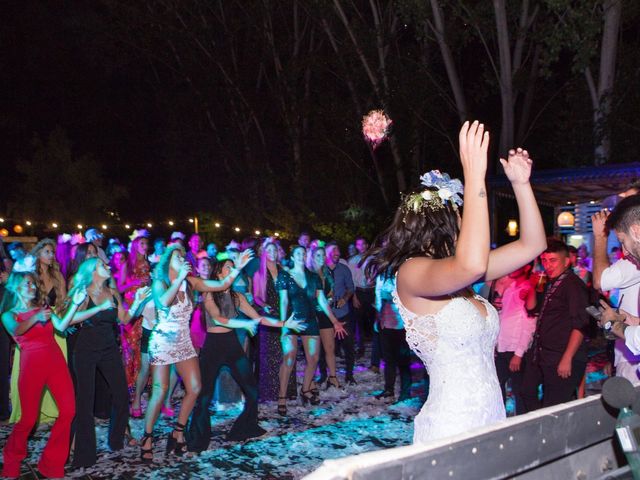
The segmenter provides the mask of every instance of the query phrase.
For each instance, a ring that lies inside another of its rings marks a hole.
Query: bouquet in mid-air
[[[387,116],[383,110],[372,110],[362,118],[362,130],[366,141],[368,141],[374,150],[387,138],[393,121]]]

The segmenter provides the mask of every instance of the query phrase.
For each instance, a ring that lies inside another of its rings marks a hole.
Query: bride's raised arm
[[[518,206],[520,223],[520,239],[493,250],[490,252],[488,266],[485,279],[490,281],[499,278],[516,270],[532,260],[546,249],[546,236],[541,216],[530,182],[532,163],[527,151],[520,148],[509,152],[508,160],[500,159],[506,174],[512,185]]]
[[[452,246],[455,242],[455,253],[450,251],[450,256],[438,259],[423,257],[414,258],[407,262],[400,268],[397,280],[398,291],[401,297],[405,294],[418,297],[435,297],[450,294],[468,286],[485,275],[488,263],[489,247],[489,226],[487,196],[485,185],[489,139],[489,132],[484,130],[484,125],[475,121],[470,125],[466,121],[462,126],[459,137],[460,145],[460,154],[464,175],[464,210],[457,239],[452,239]],[[438,236],[442,234],[434,232]]]

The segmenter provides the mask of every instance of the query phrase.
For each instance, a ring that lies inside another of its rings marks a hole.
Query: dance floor
[[[111,453],[106,447],[107,421],[98,421],[97,428],[99,456],[98,463],[91,469],[67,470],[68,478],[119,479],[209,479],[213,478],[236,479],[298,479],[315,470],[324,460],[403,445],[411,444],[412,420],[424,401],[424,386],[422,382],[422,371],[414,364],[413,398],[393,405],[373,398],[383,387],[383,375],[370,372],[364,363],[359,363],[355,375],[359,385],[321,391],[321,405],[303,407],[299,401],[288,401],[288,417],[279,417],[276,412],[276,402],[260,403],[260,423],[268,432],[264,437],[241,444],[224,441],[224,435],[240,411],[241,405],[231,406],[221,411],[212,409],[212,422],[213,434],[209,450],[191,458],[164,457],[165,438],[171,429],[170,421],[163,418],[156,427],[155,459],[151,466],[140,463],[138,447],[127,447],[123,451]],[[28,464],[34,469],[51,427],[45,425],[39,428],[29,443]],[[139,438],[143,431],[143,420],[131,419],[131,425],[135,437]],[[4,445],[11,426],[0,426],[0,445]],[[174,402],[179,409],[179,394],[174,396]],[[302,372],[298,372],[300,383]]]
[[[227,406],[223,408],[211,407],[213,432],[209,450],[197,456],[179,459],[173,456],[164,457],[166,438],[171,429],[171,420],[162,417],[155,428],[154,462],[151,466],[140,462],[138,447],[127,447],[123,451],[110,453],[106,444],[108,421],[97,420],[99,460],[92,469],[67,470],[67,478],[84,479],[276,479],[290,480],[301,478],[319,467],[324,460],[410,444],[413,430],[412,422],[425,400],[426,394],[421,366],[418,362],[412,364],[413,383],[411,399],[395,404],[375,399],[374,395],[380,392],[384,381],[382,373],[376,374],[367,369],[370,354],[368,350],[365,356],[357,362],[355,376],[359,384],[321,392],[321,405],[303,407],[299,401],[288,401],[288,415],[282,418],[276,414],[276,402],[260,403],[260,423],[268,432],[264,437],[244,443],[225,442],[224,436],[241,410],[241,404]],[[24,468],[25,478],[36,478],[29,475],[29,466],[34,469],[51,428],[43,424],[35,433],[29,443],[28,463]],[[587,374],[587,394],[597,393],[604,377],[599,364]],[[141,438],[143,430],[143,419],[131,419],[130,423],[135,437]],[[3,424],[0,428],[0,446],[4,446],[11,427]],[[302,380],[304,362],[298,361],[298,384]],[[176,409],[180,406],[180,391],[173,395]],[[339,378],[343,378],[343,362],[338,358]],[[513,405],[510,398],[507,404],[507,414],[513,414]]]

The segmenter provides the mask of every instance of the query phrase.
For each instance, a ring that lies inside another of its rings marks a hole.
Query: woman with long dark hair
[[[312,392],[312,383],[319,357],[319,327],[316,312],[316,302],[322,312],[326,314],[334,326],[336,334],[340,338],[346,334],[344,327],[335,317],[330,309],[318,275],[305,268],[305,248],[299,245],[293,245],[291,253],[291,258],[293,265],[289,272],[281,271],[276,282],[276,287],[279,292],[280,300],[280,318],[282,322],[286,320],[290,306],[294,318],[302,322],[305,327],[304,331],[300,334],[305,352],[306,364],[302,387],[300,393],[303,404],[311,403],[316,406],[319,402],[319,397]],[[278,402],[278,413],[286,416],[286,391],[289,378],[297,352],[297,333],[289,331],[284,327],[281,339],[283,354],[283,360],[280,370],[280,386]]]
[[[531,162],[525,150],[510,151],[508,160],[500,160],[512,185],[519,209],[521,235],[519,240],[490,251],[488,207],[485,183],[489,137],[482,124],[465,122],[460,132],[460,155],[464,177],[464,214],[460,215],[462,184],[437,170],[421,176],[422,186],[404,195],[391,224],[376,240],[368,253],[367,273],[371,278],[377,274],[397,275],[395,300],[404,321],[408,343],[424,362],[430,376],[429,398],[415,419],[414,442],[425,442],[467,431],[506,418],[494,363],[494,349],[499,327],[497,311],[485,300],[471,293],[470,285],[482,278],[489,281],[507,274],[532,260],[546,248],[546,238],[539,210],[530,184]]]
[[[96,440],[94,418],[95,387],[96,373],[100,372],[105,379],[108,386],[111,400],[111,410],[108,441],[110,449],[114,451],[122,449],[128,422],[128,398],[125,374],[116,335],[116,326],[120,323],[126,324],[132,320],[141,308],[143,302],[151,293],[149,287],[138,289],[131,307],[126,309],[116,289],[110,288],[111,274],[108,266],[98,257],[84,260],[75,274],[71,294],[79,290],[88,292],[87,297],[73,317],[73,323],[83,322],[83,326],[78,333],[73,354],[73,366],[76,376],[76,390],[75,447],[73,459],[73,467],[90,467],[96,463]]]
[[[258,424],[257,384],[252,372],[250,362],[235,333],[234,329],[244,329],[252,336],[257,330],[258,324],[264,323],[273,327],[286,328],[297,331],[303,328],[302,323],[292,318],[282,322],[274,318],[260,316],[250,304],[244,295],[231,289],[204,294],[204,302],[206,310],[206,324],[207,334],[203,348],[200,353],[199,361],[203,387],[196,403],[190,425],[188,438],[189,450],[198,452],[207,449],[210,440],[211,430],[209,406],[213,397],[215,383],[221,367],[226,366],[244,394],[245,402],[244,408],[227,435],[227,440],[243,441],[266,433]],[[212,277],[221,280],[228,276],[233,266],[232,260],[224,260],[214,264],[212,268]],[[250,319],[239,318],[240,311]]]
[[[281,246],[276,239],[270,237],[265,239],[259,250],[260,265],[253,277],[253,298],[258,312],[266,316],[279,315],[279,295],[275,285],[282,268],[279,261]],[[280,339],[282,330],[266,325],[259,325],[257,374],[259,386],[259,397],[261,401],[277,400],[279,389],[279,372],[283,354]],[[295,399],[297,395],[295,360],[288,382],[286,397]]]
[[[231,269],[228,276],[221,280],[204,280],[194,276],[189,276],[192,267],[185,260],[185,249],[179,244],[174,244],[168,247],[154,270],[154,278],[152,286],[153,296],[158,314],[157,322],[152,332],[149,342],[149,354],[153,377],[153,388],[145,416],[145,431],[141,443],[141,459],[149,464],[153,459],[153,429],[168,389],[170,365],[175,365],[178,373],[183,380],[186,390],[177,421],[168,437],[165,453],[184,454],[186,447],[184,436],[184,429],[201,389],[200,372],[197,356],[190,337],[189,321],[193,310],[193,302],[190,295],[191,290],[203,292],[224,290],[230,287],[241,269],[251,258],[250,252],[246,252],[239,256],[237,267]]]
[[[42,453],[37,469],[48,478],[61,478],[65,476],[64,468],[69,452],[71,422],[75,413],[74,390],[65,359],[54,338],[54,330],[61,332],[66,329],[78,307],[86,298],[86,291],[79,290],[75,292],[66,314],[61,319],[48,305],[44,307],[39,296],[38,279],[24,259],[16,263],[8,280],[1,308],[3,326],[15,340],[22,354],[19,360],[21,375],[18,381],[18,388],[21,401],[21,418],[15,425],[4,447],[2,477],[18,478],[20,474],[20,464],[26,456],[28,438],[37,420],[44,388],[48,387],[57,405],[58,413],[48,441]]]

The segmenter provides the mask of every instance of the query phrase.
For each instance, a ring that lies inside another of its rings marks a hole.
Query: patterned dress
[[[140,348],[142,335],[142,322],[137,319],[133,319],[126,325],[121,325],[122,351],[126,377],[129,391],[134,391],[137,377],[140,368],[141,358]],[[150,264],[145,260],[137,263],[136,267],[133,271],[128,273],[127,283],[133,280],[140,280],[140,284],[127,289],[124,293],[124,299],[127,305],[131,305],[134,300],[136,291],[140,288],[149,285],[150,281]]]
[[[277,400],[279,388],[279,372],[282,361],[283,355],[280,339],[281,329],[260,324],[258,340],[259,347],[258,366],[259,400],[264,401],[272,401]],[[275,282],[271,274],[267,271],[266,296],[266,305],[270,306],[269,314],[259,308],[260,313],[273,317],[278,318],[280,305],[278,292],[275,286]],[[289,381],[287,391],[287,397],[296,398],[297,392],[295,359],[294,366]],[[278,273],[282,269],[278,267]]]
[[[193,305],[187,290],[187,284],[186,279],[181,285],[171,306],[163,308],[157,310],[158,320],[151,334],[149,342],[149,360],[151,365],[169,365],[184,361],[198,356],[192,343],[190,331],[190,320],[193,309]]]

